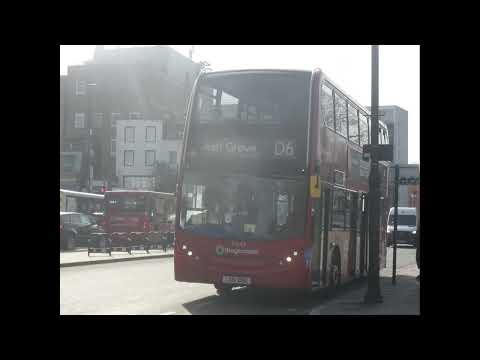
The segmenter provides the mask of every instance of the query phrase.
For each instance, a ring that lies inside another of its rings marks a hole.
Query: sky
[[[365,45],[239,45],[194,45],[193,61],[208,61],[214,71],[219,70],[257,68],[300,69],[309,70],[319,68],[343,90],[364,106],[371,106],[371,45]],[[379,105],[396,105],[408,111],[409,122],[408,127],[409,144],[408,157],[409,163],[420,163],[419,137],[420,129],[420,45],[379,45]],[[66,75],[68,65],[80,65],[93,57],[95,45],[60,45],[60,75]],[[192,45],[169,45],[182,54],[188,56]],[[106,49],[119,47],[129,47],[133,45],[105,45]],[[136,46],[153,46],[151,45],[134,45]]]

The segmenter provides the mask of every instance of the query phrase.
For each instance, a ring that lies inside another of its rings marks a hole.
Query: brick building
[[[82,65],[70,66],[65,81],[65,99],[64,142],[62,150],[63,159],[69,159],[66,163],[67,167],[61,174],[69,174],[61,177],[61,185],[78,190],[87,190],[89,179],[89,148],[92,157],[94,188],[106,184],[108,188],[122,186],[117,176],[116,165],[116,154],[117,136],[115,123],[119,120],[134,120],[153,119],[161,121],[163,128],[162,135],[164,140],[179,140],[182,135],[187,101],[194,80],[200,69],[200,65],[167,46],[145,47],[107,50],[97,45],[93,59]],[[77,181],[62,181],[73,176]]]

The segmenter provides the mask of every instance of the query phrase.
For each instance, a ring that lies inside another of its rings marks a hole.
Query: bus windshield
[[[180,215],[180,226],[186,231],[207,236],[240,240],[265,240],[286,239],[303,235],[305,222],[306,190],[305,177],[289,178],[267,178],[250,175],[224,175],[220,176],[197,171],[185,171],[182,189],[182,207]]]
[[[398,215],[398,220],[397,224],[399,225],[414,226],[416,225],[416,215]],[[394,214],[391,214],[389,221],[389,225],[394,225]]]
[[[258,175],[261,170],[271,173],[277,171],[282,175],[301,175],[306,167],[308,110],[310,73],[296,72],[279,72],[237,73],[206,74],[202,76],[197,84],[188,138],[185,162],[185,168],[207,171],[237,171]]]
[[[147,199],[146,195],[128,194],[109,194],[108,198],[106,202],[108,210],[112,210],[117,213],[135,213],[144,212],[148,211],[147,203]]]

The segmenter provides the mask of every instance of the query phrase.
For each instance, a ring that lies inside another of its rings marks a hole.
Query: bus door
[[[354,277],[358,274],[359,259],[357,258],[360,251],[359,247],[360,243],[360,233],[359,228],[360,222],[358,221],[360,213],[359,194],[355,192],[351,193],[350,210],[350,233],[349,252],[348,256],[349,260],[348,267],[348,275]]]
[[[363,192],[360,197],[360,255],[359,264],[360,276],[365,275],[368,270],[367,253],[368,255],[368,209],[367,194]]]
[[[328,251],[328,238],[330,223],[330,214],[331,206],[330,208],[331,200],[331,189],[325,188],[322,194],[322,224],[321,231],[322,229],[321,246],[321,280],[322,286],[327,286],[327,273]]]

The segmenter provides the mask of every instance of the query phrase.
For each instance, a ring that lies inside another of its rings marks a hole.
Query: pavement
[[[415,279],[418,273],[415,263],[415,249],[408,247],[398,248],[397,262],[398,266],[396,286],[391,285],[391,265],[392,251],[390,247],[387,252],[387,268],[381,271],[381,292],[384,300],[382,304],[364,305],[363,300],[366,290],[366,281],[360,281],[343,287],[333,299],[326,298],[320,294],[309,297],[295,296],[289,293],[258,291],[251,289],[235,289],[230,297],[219,297],[212,284],[182,283],[174,280],[173,257],[161,258],[144,258],[140,261],[133,261],[113,263],[98,263],[93,266],[82,266],[60,267],[60,314],[103,314],[187,315],[359,315],[419,314],[419,284]],[[108,258],[108,255],[92,254],[96,258]],[[145,256],[138,252],[131,257]],[[130,257],[119,253],[113,256]]]
[[[367,281],[362,282],[362,285],[341,294],[311,310],[310,315],[420,315],[420,283],[416,281],[416,276],[420,273],[415,263],[397,268],[396,277],[396,285],[392,285],[392,268],[387,268],[381,271],[380,276],[380,286],[383,302],[374,304],[365,304],[363,300],[367,290]]]
[[[142,250],[133,250],[131,255],[126,252],[112,252],[111,256],[107,253],[90,253],[90,257],[88,254],[87,248],[78,248],[72,251],[60,251],[60,267],[87,265],[125,261],[149,259],[154,258],[158,258],[173,257],[173,249],[168,249],[166,253],[161,249],[152,249],[149,254]]]

